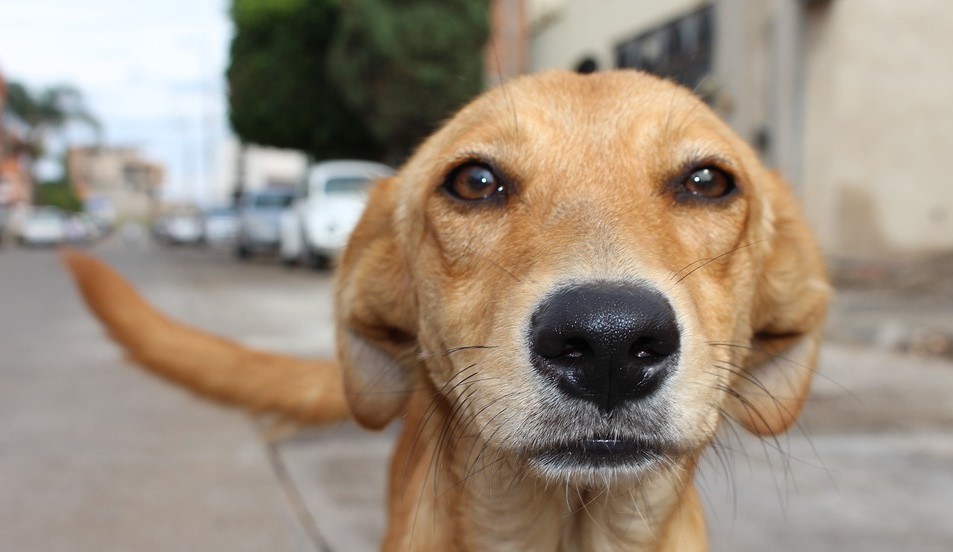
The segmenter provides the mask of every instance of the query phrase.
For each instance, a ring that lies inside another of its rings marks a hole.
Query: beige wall
[[[806,210],[829,253],[883,253],[893,251],[918,251],[953,247],[953,185],[949,175],[953,140],[953,5],[943,0],[837,0],[811,14],[807,50],[807,80],[804,177]]]
[[[111,199],[119,219],[140,219],[150,216],[155,205],[156,194],[162,184],[163,174],[162,168],[141,158],[136,149],[119,147],[103,147],[101,148],[73,148],[68,151],[67,167],[71,184],[79,197],[84,201],[93,197],[105,197]]]
[[[243,166],[246,191],[254,191],[262,189],[271,184],[284,183],[293,186],[302,179],[307,166],[307,156],[299,151],[249,145],[245,145],[245,155]],[[236,182],[239,162],[239,142],[233,139],[226,142],[218,152],[216,173],[219,177],[213,182],[213,186],[205,200],[208,204],[226,204],[231,202]]]

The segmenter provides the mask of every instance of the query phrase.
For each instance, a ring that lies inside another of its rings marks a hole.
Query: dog
[[[786,183],[760,163],[756,153],[691,92],[665,80],[631,70],[581,75],[555,71],[517,79],[489,91],[468,105],[426,140],[395,176],[376,184],[337,269],[335,307],[337,362],[306,361],[255,351],[171,321],[152,309],[122,279],[90,256],[70,252],[64,257],[89,305],[136,362],[201,394],[245,407],[317,424],[349,417],[374,430],[399,419],[404,423],[391,461],[385,550],[706,550],[705,518],[692,480],[697,462],[725,419],[731,419],[759,437],[782,433],[795,421],[809,391],[830,291],[821,257]]]

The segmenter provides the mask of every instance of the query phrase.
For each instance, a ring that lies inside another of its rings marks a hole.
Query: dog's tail
[[[301,359],[251,350],[235,343],[176,322],[159,313],[140,297],[130,284],[100,261],[76,251],[64,250],[61,254],[64,263],[70,270],[87,304],[102,322],[110,334],[126,351],[132,360],[154,373],[178,383],[206,397],[228,404],[308,423],[325,423],[347,418],[348,409],[339,368],[334,362]]]

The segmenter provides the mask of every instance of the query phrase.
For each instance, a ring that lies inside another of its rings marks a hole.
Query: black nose
[[[555,381],[562,390],[575,397],[591,401],[607,412],[626,402],[642,398],[654,392],[674,368],[679,347],[679,331],[674,313],[667,299],[660,293],[644,286],[610,282],[599,282],[560,290],[543,303],[534,314],[531,321],[530,336],[535,368]]]

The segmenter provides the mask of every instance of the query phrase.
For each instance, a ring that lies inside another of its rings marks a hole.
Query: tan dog
[[[810,387],[829,290],[819,256],[785,184],[760,164],[755,153],[692,94],[668,82],[632,71],[583,75],[548,73],[511,82],[474,101],[425,142],[395,177],[377,185],[339,268],[336,307],[339,364],[301,361],[250,351],[167,320],[144,304],[129,287],[96,261],[74,254],[66,257],[89,303],[136,361],[205,395],[318,423],[350,414],[365,427],[381,428],[399,416],[405,422],[391,466],[387,550],[702,550],[707,546],[703,515],[693,484],[694,465],[725,417],[762,436],[785,431],[795,419]]]

